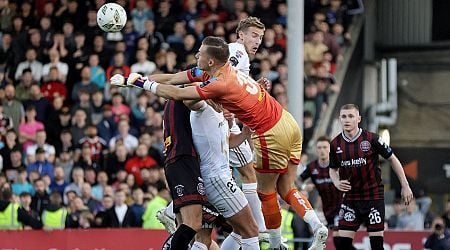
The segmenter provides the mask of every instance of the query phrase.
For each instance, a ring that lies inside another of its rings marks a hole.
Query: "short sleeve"
[[[383,158],[388,159],[393,153],[393,151],[391,147],[384,142],[382,138],[375,134],[373,138],[372,144],[378,154],[382,156]]]
[[[309,168],[309,166],[307,166],[304,171],[300,174],[300,176],[302,179],[304,181],[310,177],[311,177],[311,172]]]
[[[331,144],[330,148],[329,159],[329,167],[335,169],[339,168],[339,164],[336,156],[336,148],[334,148]]]
[[[226,90],[224,82],[220,80],[217,79],[219,78],[212,78],[210,79],[205,81],[201,84],[196,86],[196,89],[199,94],[203,100],[208,99],[213,99],[218,98],[222,96],[226,93]]]
[[[202,70],[197,67],[190,68],[192,69],[187,70],[187,76],[191,83],[192,82],[202,82],[204,81],[206,77],[206,73]]]

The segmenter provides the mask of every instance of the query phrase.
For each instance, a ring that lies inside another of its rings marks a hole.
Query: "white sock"
[[[173,211],[173,201],[171,201],[166,208],[165,211],[166,214],[173,219],[177,218],[176,217]]]
[[[189,249],[194,250],[208,250],[208,247],[204,244],[200,242],[196,241],[195,241],[191,248]]]
[[[261,202],[257,194],[257,183],[243,183],[242,186],[242,190],[247,200],[252,211],[253,216],[258,226],[259,232],[263,232],[267,231],[261,207]]]
[[[281,243],[281,228],[276,228],[278,229],[268,229],[269,235],[269,242],[270,248],[276,248],[280,247]]]
[[[228,235],[222,243],[220,249],[226,250],[233,249],[239,249],[241,246],[241,236],[237,234],[234,232],[233,232],[229,235]]]
[[[260,250],[258,237],[251,237],[253,238],[249,238],[243,239],[241,240],[242,244],[242,250]]]
[[[322,224],[314,211],[315,210],[307,210],[304,215],[303,220],[310,225],[314,232],[320,227],[322,226]]]

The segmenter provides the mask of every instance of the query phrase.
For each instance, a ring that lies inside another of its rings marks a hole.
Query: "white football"
[[[103,31],[108,32],[117,32],[121,30],[125,26],[127,19],[126,11],[123,7],[118,4],[114,3],[108,3],[101,6],[97,13],[97,21],[98,25]]]

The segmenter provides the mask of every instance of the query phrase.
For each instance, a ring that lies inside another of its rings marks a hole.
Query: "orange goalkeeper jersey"
[[[188,77],[191,82],[203,82],[196,87],[198,92],[202,99],[210,99],[221,104],[226,109],[235,114],[238,119],[247,126],[259,133],[263,133],[272,128],[279,120],[281,116],[283,108],[272,96],[252,78],[237,70],[227,63],[220,69],[216,75],[210,76],[205,73],[201,70],[195,67],[187,71]]]

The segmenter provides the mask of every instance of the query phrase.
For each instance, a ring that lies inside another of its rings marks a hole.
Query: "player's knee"
[[[374,250],[383,250],[383,237],[381,236],[370,236],[370,241],[371,249]]]

